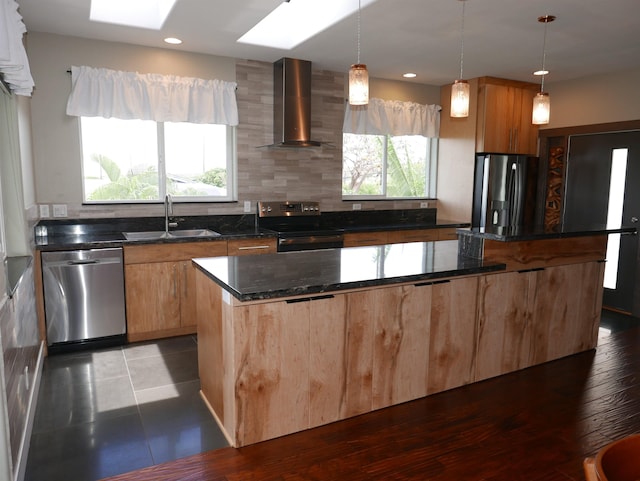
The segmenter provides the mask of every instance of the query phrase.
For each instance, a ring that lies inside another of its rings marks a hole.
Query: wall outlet
[[[39,205],[39,210],[40,218],[47,218],[50,216],[49,205],[47,204],[42,204],[44,205]]]
[[[355,204],[352,204],[352,210],[361,210],[361,204],[357,203],[353,203]]]
[[[244,201],[244,212],[246,213],[250,213],[251,211],[251,202],[249,201]]]
[[[53,217],[67,217],[67,205],[65,204],[54,204],[53,207]]]
[[[420,208],[429,208],[429,202],[427,201],[423,202],[420,202]]]

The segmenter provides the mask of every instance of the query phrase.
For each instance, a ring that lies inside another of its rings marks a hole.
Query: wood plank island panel
[[[484,238],[484,253],[483,258],[488,261],[506,263],[508,270],[528,269],[539,267],[604,260],[606,254],[607,238],[606,234],[580,237],[559,238],[504,242]]]

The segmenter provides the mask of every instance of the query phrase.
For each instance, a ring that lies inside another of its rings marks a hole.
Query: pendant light
[[[369,91],[368,72],[365,64],[360,63],[360,25],[361,1],[358,0],[357,33],[357,63],[352,65],[349,71],[349,104],[354,105],[367,105],[369,98]]]
[[[461,36],[460,65],[460,77],[456,80],[452,86],[451,95],[451,101],[450,116],[456,118],[461,118],[468,117],[469,111],[470,85],[466,80],[463,80],[463,69],[464,47],[464,24],[465,4],[466,0],[459,0],[462,4]]]
[[[549,93],[544,91],[544,81],[545,75],[549,73],[545,68],[546,54],[546,46],[547,24],[555,20],[557,18],[552,15],[547,15],[538,17],[538,22],[545,23],[544,31],[542,61],[542,69],[533,73],[536,75],[541,75],[541,87],[540,92],[537,93],[533,100],[532,124],[539,125],[548,124],[550,117],[550,100]]]

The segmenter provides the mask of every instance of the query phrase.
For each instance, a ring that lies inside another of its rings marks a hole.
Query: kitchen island
[[[257,256],[195,259],[199,365],[202,394],[232,445],[243,446],[393,405],[585,350],[596,346],[602,295],[602,280],[608,230],[577,231],[571,235],[497,241],[503,249],[488,245],[495,241],[476,231],[459,241],[425,242],[286,253]]]

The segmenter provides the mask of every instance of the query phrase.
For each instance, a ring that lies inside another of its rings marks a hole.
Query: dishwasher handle
[[[89,259],[85,260],[80,260],[68,261],[67,264],[70,265],[81,265],[94,264],[98,264],[102,261],[96,259],[90,260],[92,259]]]

